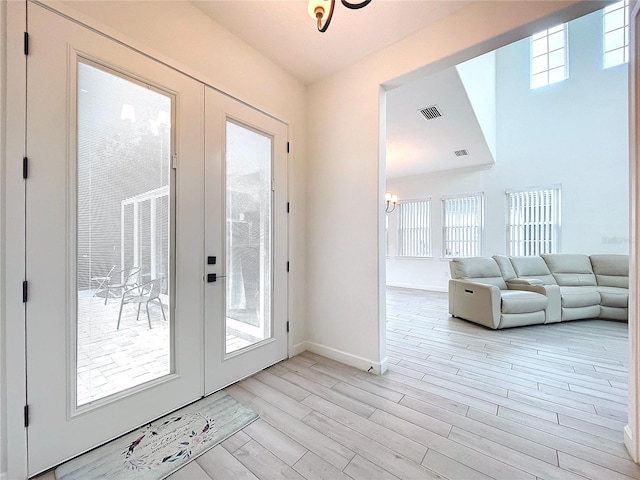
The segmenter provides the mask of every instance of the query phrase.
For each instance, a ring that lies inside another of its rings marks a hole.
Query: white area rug
[[[119,479],[152,480],[163,479],[178,469],[224,440],[258,418],[258,413],[242,405],[225,393],[218,392],[150,424],[104,445],[57,468],[55,473],[58,480]]]

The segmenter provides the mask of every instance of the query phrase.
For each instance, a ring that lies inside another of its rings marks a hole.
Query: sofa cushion
[[[545,324],[545,311],[538,311],[536,312],[512,314],[503,314],[500,318],[499,328],[506,328],[540,324]]]
[[[591,306],[568,308],[562,307],[562,322],[573,320],[596,319],[601,317],[603,307],[599,305],[591,305]]]
[[[555,279],[544,260],[538,256],[520,256],[518,257],[510,257],[510,261],[517,277],[526,279],[533,278],[541,280],[544,284],[551,285],[557,284]]]
[[[609,307],[601,305],[600,310],[599,318],[623,321],[628,321],[628,308],[623,308]]]
[[[505,281],[508,281],[512,279],[517,277],[515,270],[514,270],[509,257],[502,255],[495,255],[492,257],[496,262],[501,272],[502,276]]]
[[[566,286],[560,287],[561,297],[561,304],[563,308],[570,308],[594,306],[600,304],[601,297],[597,287],[592,287],[586,286],[582,287]]]
[[[594,274],[589,256],[580,254],[545,254],[541,255],[559,286],[597,286],[596,279]]]
[[[506,290],[507,286],[502,276],[499,268],[494,259],[487,257],[469,257],[467,258],[452,258],[449,265],[452,279],[462,279],[496,286],[502,290]]]
[[[525,291],[513,290],[501,292],[502,303],[501,312],[503,314],[528,313],[544,310],[547,306],[548,300],[544,295],[538,293]]]
[[[600,304],[603,306],[609,307],[628,308],[629,291],[625,288],[612,287],[602,286],[598,286],[597,288],[600,294],[601,298]]]
[[[603,286],[629,288],[629,259],[628,255],[614,254],[597,254],[589,256],[598,286]]]

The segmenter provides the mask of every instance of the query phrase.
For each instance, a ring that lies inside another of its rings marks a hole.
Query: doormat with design
[[[158,420],[148,425],[95,449],[58,467],[55,472],[57,480],[115,479],[120,480],[158,480],[163,479],[192,460],[201,455],[258,418],[258,413],[242,405],[224,392],[218,392]]]

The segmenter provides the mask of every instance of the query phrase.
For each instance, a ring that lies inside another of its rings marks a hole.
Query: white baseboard
[[[634,462],[638,463],[639,459],[637,457],[637,450],[634,439],[629,425],[625,425],[624,430],[624,444],[629,454],[632,458]]]
[[[405,288],[423,290],[438,292],[447,293],[448,289],[447,287],[437,286],[433,286],[417,284],[404,283],[396,282],[389,282],[386,286],[393,287]]]
[[[293,346],[293,354],[297,355],[305,351],[308,351],[356,368],[361,370],[379,375],[383,374],[388,369],[388,360],[386,356],[382,361],[378,362],[355,355],[320,344],[312,342],[303,342]]]
[[[308,350],[307,342],[301,342],[301,343],[293,345],[290,357],[292,357],[300,354]]]

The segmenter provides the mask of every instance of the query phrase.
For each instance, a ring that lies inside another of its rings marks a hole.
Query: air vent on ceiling
[[[444,116],[443,115],[441,111],[437,105],[431,105],[433,106],[426,107],[419,110],[419,112],[426,118],[424,119],[431,120],[437,118]]]
[[[465,156],[469,155],[469,154],[468,150],[464,149],[463,150],[459,150],[455,151],[454,152],[457,157]]]

